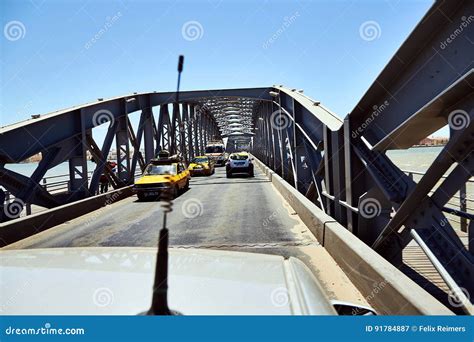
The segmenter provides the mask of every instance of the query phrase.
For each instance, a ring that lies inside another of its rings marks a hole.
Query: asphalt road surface
[[[315,243],[315,239],[293,210],[275,189],[271,183],[259,169],[255,167],[255,177],[251,178],[243,177],[225,178],[225,168],[216,168],[215,174],[208,177],[193,177],[189,189],[173,201],[173,211],[168,214],[168,227],[170,231],[170,246],[232,247],[245,249],[251,247],[274,248],[281,246],[298,246]],[[133,196],[55,227],[9,246],[9,248],[77,247],[88,246],[140,246],[147,247],[156,246],[159,230],[162,226],[163,210],[159,201],[142,202]]]
[[[170,246],[182,248],[206,248],[281,255],[286,257],[293,256],[303,261],[320,281],[330,298],[364,305],[368,305],[364,298],[303,223],[294,211],[276,190],[266,176],[256,166],[254,178],[239,177],[226,179],[224,168],[216,168],[215,174],[209,177],[198,177],[192,178],[189,189],[173,201],[173,210],[168,216],[168,227],[170,231]],[[157,247],[158,234],[162,225],[163,211],[160,201],[140,202],[136,196],[132,196],[8,246],[4,249],[105,246]]]

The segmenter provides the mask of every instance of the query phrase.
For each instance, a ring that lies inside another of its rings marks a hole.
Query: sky
[[[213,0],[191,1],[140,1],[108,0],[84,1],[34,0],[2,0],[0,4],[0,18],[3,29],[1,38],[0,127],[28,118],[33,114],[43,114],[103,98],[118,96],[133,92],[170,91],[176,88],[176,69],[178,54],[186,55],[181,90],[259,87],[279,84],[303,90],[307,96],[319,101],[342,118],[350,112],[432,4],[432,1],[416,0],[308,1],[233,1]]]

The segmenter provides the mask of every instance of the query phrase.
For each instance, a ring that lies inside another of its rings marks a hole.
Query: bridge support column
[[[186,145],[186,132],[184,124],[184,111],[186,110],[187,113],[187,109],[185,104],[178,104],[178,110],[177,125],[178,129],[176,134],[179,139],[179,143],[178,145],[180,153],[184,159],[187,164],[188,161],[188,155]]]
[[[199,143],[200,149],[199,147],[200,153],[201,154],[203,154],[204,150],[204,131],[203,133],[204,127],[204,114],[202,110],[202,108],[200,108],[198,114],[198,120],[199,124],[198,125]]]
[[[69,160],[69,173],[70,177],[69,184],[69,190],[72,195],[76,198],[82,198],[87,196],[88,192],[88,177],[87,162],[85,144],[79,140],[78,144],[72,153],[72,155]]]
[[[186,145],[187,143],[187,161],[191,161],[194,156],[194,150],[192,132],[192,119],[190,119],[190,106],[188,103],[184,103],[186,104],[183,104],[183,130],[185,133],[185,137],[183,134],[183,140]]]
[[[79,116],[80,123],[78,122],[81,128],[81,135],[74,143],[74,147],[69,156],[69,173],[70,177],[69,184],[69,190],[74,198],[83,198],[88,196],[88,181],[87,158],[87,136],[92,135],[91,130],[85,130],[85,115],[82,109]]]
[[[117,123],[118,125],[116,133],[116,142],[117,164],[117,173],[118,177],[122,182],[127,183],[130,178],[130,153],[129,142],[128,125],[128,121],[127,116],[122,116],[118,118]]]
[[[272,128],[270,124],[270,117],[272,105],[270,102],[265,102],[264,109],[264,117],[263,115],[264,120],[264,124],[266,128],[267,136],[267,150],[268,154],[267,161],[267,165],[274,165],[275,161],[275,152],[274,141],[273,132]]]
[[[191,119],[193,147],[194,156],[196,156],[200,154],[199,145],[199,141],[198,126],[199,128],[198,120],[199,120],[195,105],[191,105],[191,113],[190,111]]]
[[[205,148],[206,145],[207,147],[209,132],[209,115],[206,110],[203,114],[203,128],[202,126],[203,132],[203,152]]]
[[[140,120],[136,136],[133,127],[130,121],[127,116],[128,127],[130,140],[133,150],[133,154],[131,162],[130,177],[129,183],[133,182],[135,173],[136,173],[136,166],[138,161],[140,168],[142,172],[145,168],[146,164],[140,149],[143,134],[144,122],[145,118],[142,111],[140,118]]]
[[[167,104],[164,104],[160,106],[160,111],[158,129],[161,139],[161,149],[163,149],[167,150],[171,153],[172,153],[171,148],[172,150],[171,141],[171,125],[169,113],[168,106]]]
[[[153,128],[153,120],[152,116],[153,114],[152,109],[153,108],[149,107],[144,109],[142,113],[143,119],[144,142],[145,156],[145,162],[147,165],[154,156],[154,151]]]

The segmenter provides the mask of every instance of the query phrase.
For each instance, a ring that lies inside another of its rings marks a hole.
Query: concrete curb
[[[271,179],[273,185],[288,202],[310,230],[338,264],[370,304],[381,314],[396,315],[452,315],[452,312],[404,274],[319,208],[302,194],[297,191],[287,182],[254,157],[254,162]]]
[[[21,218],[0,225],[0,248],[13,243],[68,221],[98,209],[112,203],[119,201],[132,195],[132,186],[128,186],[123,188],[111,191],[107,193],[77,201]]]
[[[325,241],[324,246],[358,289],[368,300],[380,313],[394,315],[452,315],[453,313],[423,289],[341,225],[337,223],[328,223],[325,230]]]
[[[261,170],[269,179],[271,182],[272,178],[272,174],[276,173],[273,171],[259,160],[253,156],[254,158],[254,164],[256,164]]]

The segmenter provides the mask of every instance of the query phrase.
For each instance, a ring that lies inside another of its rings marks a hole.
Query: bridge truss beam
[[[343,120],[322,105],[298,91],[281,86],[258,88],[182,92],[179,104],[173,103],[174,93],[157,93],[135,94],[97,102],[47,115],[0,129],[0,185],[14,195],[17,201],[36,204],[50,208],[97,193],[98,180],[104,170],[114,188],[133,183],[136,166],[142,169],[160,149],[168,149],[173,153],[179,153],[188,160],[203,153],[207,141],[216,138],[228,138],[229,149],[249,146],[253,154],[346,228],[397,266],[402,266],[402,251],[415,234],[422,241],[458,286],[464,289],[474,298],[474,277],[473,250],[464,246],[444,213],[451,212],[445,205],[466,183],[473,174],[474,114],[472,47],[474,40],[474,17],[474,1],[438,1],[432,7],[356,106]],[[385,151],[410,147],[447,124],[451,127],[449,141],[419,182],[415,182],[391,161]],[[65,161],[69,161],[71,187],[66,193],[49,193],[38,183],[47,170]],[[18,163],[41,151],[43,158],[30,178],[8,170],[8,163]],[[115,139],[119,174],[115,175],[107,168],[106,160]],[[102,148],[98,147],[93,138],[95,126],[109,124]],[[86,151],[90,152],[97,163],[92,178],[87,185]],[[470,219],[468,240],[473,241],[473,216],[467,212],[457,211],[463,218]],[[135,132],[128,115],[140,111],[140,122]],[[456,39],[445,40],[455,32]]]

